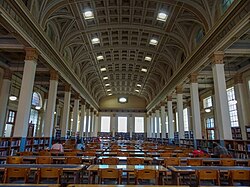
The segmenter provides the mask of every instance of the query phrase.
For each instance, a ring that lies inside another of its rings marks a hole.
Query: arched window
[[[195,40],[196,44],[199,44],[203,37],[204,37],[204,33],[203,29],[199,29],[196,35]]]
[[[40,109],[42,108],[42,100],[41,95],[37,92],[33,92],[32,99],[32,104],[35,108],[39,110]]]
[[[222,8],[223,14],[233,2],[235,0],[222,0]]]

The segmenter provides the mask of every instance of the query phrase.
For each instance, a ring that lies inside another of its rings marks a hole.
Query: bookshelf
[[[249,158],[250,158],[250,140],[245,140],[247,141],[241,140],[225,140],[225,145],[228,150],[233,156],[233,157],[240,158],[244,158],[242,159]]]
[[[51,138],[45,137],[29,137],[26,139],[25,150],[26,151],[31,151],[35,152],[37,151],[46,149],[49,145],[49,139]]]
[[[242,138],[241,130],[240,127],[232,127],[231,129],[232,133],[232,137],[233,139],[237,139],[241,140]]]
[[[0,156],[2,156],[15,155],[18,151],[19,153],[20,148],[21,138],[13,137],[1,137],[0,140]]]
[[[248,140],[250,140],[250,126],[246,126],[246,135]]]

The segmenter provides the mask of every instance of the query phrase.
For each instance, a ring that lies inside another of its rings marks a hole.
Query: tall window
[[[166,131],[168,134],[168,116],[166,114],[166,125],[165,123],[166,127]]]
[[[189,131],[189,123],[188,116],[189,118],[188,113],[188,111],[186,107],[184,110],[183,108],[183,113],[184,127],[184,131]]]
[[[175,120],[176,118],[175,122],[176,128],[176,132],[179,132],[178,119],[178,112],[176,112],[175,116],[176,114],[176,117]]]
[[[227,89],[227,93],[229,108],[230,120],[232,128],[233,127],[238,127],[239,125],[238,121],[237,106],[236,107],[237,102],[235,98],[235,96],[234,87],[231,87]]]
[[[208,96],[210,97],[206,97],[204,100],[203,98],[203,107],[206,108],[212,107],[212,96]]]
[[[234,0],[223,0],[222,3],[222,11],[225,12],[231,4],[232,4]]]
[[[135,117],[135,133],[144,133],[144,117]]]
[[[102,116],[101,119],[101,132],[110,132],[110,116]]]
[[[207,139],[214,140],[215,139],[215,135],[214,122],[214,118],[213,117],[210,117],[205,119],[206,121],[206,127],[207,135]]]
[[[127,117],[118,117],[118,132],[127,132]]]

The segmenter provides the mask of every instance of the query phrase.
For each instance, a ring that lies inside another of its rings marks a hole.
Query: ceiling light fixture
[[[83,13],[83,14],[85,20],[92,19],[94,18],[94,15],[92,11],[87,11]]]
[[[162,12],[158,13],[157,20],[166,22],[166,21],[168,17],[169,16],[165,13]]]
[[[103,60],[105,58],[101,55],[99,55],[98,57],[97,55],[97,60]]]
[[[147,69],[146,68],[142,68],[141,71],[143,72],[147,72]]]
[[[102,68],[99,70],[103,72],[106,71],[106,68],[104,67],[105,68]]]
[[[107,89],[107,92],[110,92],[111,90],[112,89]]]
[[[17,97],[13,95],[11,95],[10,97],[9,95],[9,100],[14,101],[18,100],[17,99]]]
[[[102,80],[107,80],[109,78],[106,76],[102,78],[104,79]]]
[[[145,61],[151,61],[153,59],[150,57],[146,56],[145,59]]]
[[[149,43],[151,45],[157,45],[158,43],[159,42],[155,39],[151,39]]]
[[[125,97],[119,97],[118,100],[119,103],[127,103],[128,101],[129,100]]]
[[[94,38],[90,41],[92,41],[92,44],[99,44],[100,42],[99,38],[95,37],[97,38]]]
[[[141,84],[137,84],[138,87],[141,87]]]
[[[111,85],[108,83],[104,85],[106,86],[106,87]]]
[[[107,94],[110,96],[113,94],[111,93]]]
[[[137,89],[134,91],[139,93],[139,90]]]
[[[205,112],[207,113],[211,112],[211,108],[205,108]]]

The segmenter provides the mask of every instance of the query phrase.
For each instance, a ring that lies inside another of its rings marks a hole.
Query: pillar
[[[156,113],[156,126],[157,132],[156,137],[159,138],[160,138],[160,115],[159,108],[157,108],[156,111],[155,115]]]
[[[89,137],[89,122],[90,112],[90,108],[88,107],[90,107],[87,103],[86,108],[86,119],[85,132],[85,136],[88,137]]]
[[[34,81],[35,75],[38,56],[38,53],[36,49],[32,48],[25,48],[26,52],[24,68],[21,86],[20,95],[18,105],[16,120],[14,130],[14,137],[20,137],[22,138],[20,146],[20,151],[24,151],[25,147],[25,144],[28,128],[29,119],[31,106],[31,101],[33,90]]]
[[[152,111],[152,131],[153,129],[152,133],[152,137],[155,138],[157,137],[156,130],[156,125],[155,120],[156,122],[155,118],[156,120],[156,114],[154,108]]]
[[[216,111],[215,109],[216,115],[216,125],[218,126],[219,134],[219,139],[222,140],[230,140],[232,139],[231,126],[229,113],[228,98],[227,100],[226,86],[224,68],[223,60],[224,56],[224,52],[217,52],[215,53],[214,53],[212,61],[213,61],[212,68],[214,82],[215,100],[215,105]]]
[[[90,110],[90,137],[93,137],[94,127],[94,110],[92,107]]]
[[[61,137],[66,138],[68,138],[67,135],[69,120],[70,105],[71,91],[71,86],[68,84],[65,85],[64,99],[63,112],[61,124]]]
[[[112,135],[112,137],[115,137],[115,133],[117,128],[115,127],[117,126],[116,121],[116,115],[114,114],[112,114],[111,125],[111,127],[112,131],[111,129]]]
[[[247,140],[246,131],[247,117],[246,110],[247,112],[245,105],[244,98],[244,87],[242,78],[242,74],[237,73],[234,77],[234,85],[235,95],[237,103],[237,110],[239,125],[241,129],[242,139],[243,140]]]
[[[190,87],[191,101],[192,119],[193,128],[194,143],[194,147],[197,148],[196,140],[198,139],[202,139],[201,119],[200,113],[200,109],[199,96],[198,83],[197,78],[198,74],[194,74],[196,73],[190,75]]]
[[[50,143],[51,141],[52,143],[52,135],[54,123],[54,119],[55,113],[54,115],[56,103],[57,92],[58,80],[59,76],[56,70],[51,70],[50,75],[50,82],[49,89],[48,100],[46,112],[45,124],[44,129],[44,133],[45,137],[50,137],[51,139]]]
[[[81,139],[84,135],[84,132],[83,134],[84,130],[84,124],[85,114],[86,116],[85,111],[85,100],[82,100],[81,103],[81,109],[80,124],[79,135]]]
[[[72,135],[76,137],[77,135],[77,131],[79,130],[78,125],[78,118],[79,110],[80,94],[78,93],[76,93],[74,102],[73,115],[73,124],[72,131]]]
[[[128,124],[128,128],[130,135],[130,139],[132,139],[132,137],[134,130],[133,118],[132,114],[129,114],[129,118],[128,121],[129,119]]]
[[[168,116],[168,134],[169,142],[171,143],[174,139],[174,130],[173,117],[173,113],[172,100],[172,96],[168,96],[167,98],[167,102]]]
[[[178,119],[179,135],[179,140],[182,139],[186,138],[184,136],[184,126],[183,111],[183,97],[182,86],[178,86],[176,87],[177,99],[177,105]]]
[[[160,137],[165,138],[166,138],[166,116],[165,107],[166,103],[165,102],[161,102],[161,130],[162,136]]]
[[[94,130],[93,137],[98,137],[98,131],[99,129],[98,130],[99,124],[99,117],[97,116],[99,116],[97,112],[98,111],[94,111]]]
[[[10,70],[9,69],[5,69],[4,72],[3,80],[0,95],[0,136],[3,137],[5,128],[6,120],[7,107],[8,103],[10,88],[11,84],[12,74]]]
[[[151,134],[150,121],[151,117],[148,113],[146,116],[146,126],[147,134],[147,138],[150,138]]]

